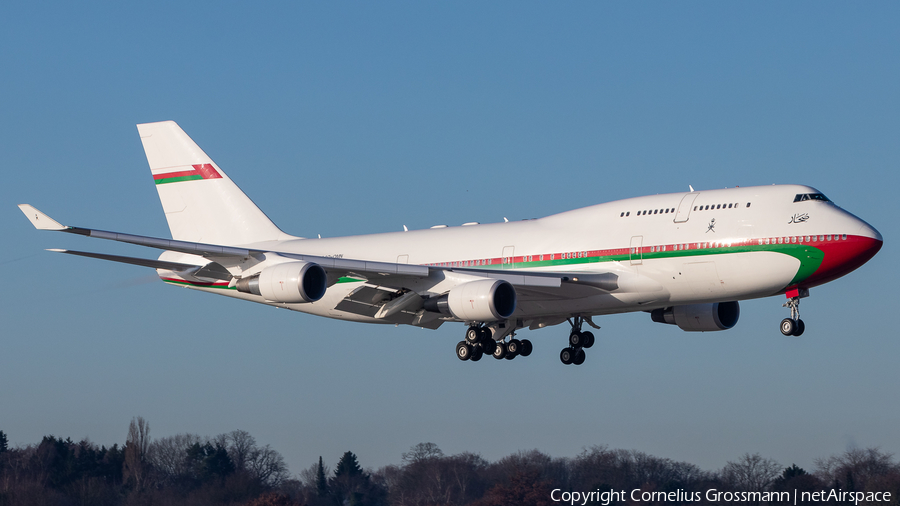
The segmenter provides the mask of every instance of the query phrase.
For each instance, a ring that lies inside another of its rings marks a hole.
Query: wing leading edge
[[[274,262],[298,261],[316,264],[325,269],[330,287],[341,280],[351,279],[364,283],[336,303],[334,309],[387,322],[396,321],[435,329],[445,318],[421,310],[426,298],[449,293],[454,287],[468,282],[487,279],[503,280],[514,286],[521,301],[557,301],[574,300],[612,292],[621,293],[630,291],[630,274],[611,271],[602,273],[531,272],[515,270],[486,270],[451,268],[317,256],[266,248],[228,246],[160,238],[63,225],[30,205],[21,204],[20,209],[37,229],[59,231],[153,248],[176,253],[164,253],[158,260],[67,250],[50,250],[56,252],[147,267],[170,272],[180,278],[234,288],[239,279],[259,274],[259,264],[269,261]]]

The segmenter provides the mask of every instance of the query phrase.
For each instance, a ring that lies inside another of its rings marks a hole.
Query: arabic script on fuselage
[[[789,222],[789,224],[806,222],[809,218],[809,217],[808,213],[804,213],[800,214],[794,214]]]

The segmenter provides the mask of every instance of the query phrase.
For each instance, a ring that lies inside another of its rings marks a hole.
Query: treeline
[[[808,471],[794,465],[786,467],[756,454],[745,454],[716,471],[705,471],[692,464],[658,457],[635,451],[594,446],[571,458],[555,458],[538,451],[519,452],[492,463],[473,453],[446,455],[433,443],[420,443],[402,455],[401,464],[365,470],[351,451],[344,452],[333,470],[324,465],[322,458],[292,478],[280,454],[268,446],[260,446],[248,432],[238,430],[208,439],[188,433],[151,440],[147,422],[139,417],[131,422],[125,445],[108,447],[46,435],[39,444],[9,449],[7,436],[0,430],[0,506],[136,505],[359,506],[470,506],[556,505],[564,492],[625,491],[621,495],[607,496],[610,504],[706,504],[709,490],[752,493],[841,491],[891,493],[889,501],[862,501],[858,504],[900,504],[900,465],[888,454],[875,448],[850,450],[815,462],[815,469]],[[822,495],[814,501],[797,500],[797,504],[846,503]],[[744,503],[760,503],[764,496],[746,494]],[[590,497],[586,504],[602,504],[604,499],[597,495]]]

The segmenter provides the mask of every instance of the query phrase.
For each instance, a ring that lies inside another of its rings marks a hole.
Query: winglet
[[[34,207],[28,204],[20,204],[18,206],[36,229],[43,230],[52,230],[59,231],[68,229],[68,227],[62,225]]]

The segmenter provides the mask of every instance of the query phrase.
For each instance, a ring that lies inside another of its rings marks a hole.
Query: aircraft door
[[[502,264],[502,268],[512,268],[512,266],[514,255],[514,246],[505,246],[503,249],[502,260],[501,258]]]
[[[677,210],[674,220],[675,223],[682,223],[688,221],[690,213],[693,207],[693,203],[699,194],[699,192],[692,192],[685,195],[682,199]]]
[[[630,261],[631,265],[638,265],[642,264],[642,242],[643,236],[634,236],[631,238],[630,253]]]

